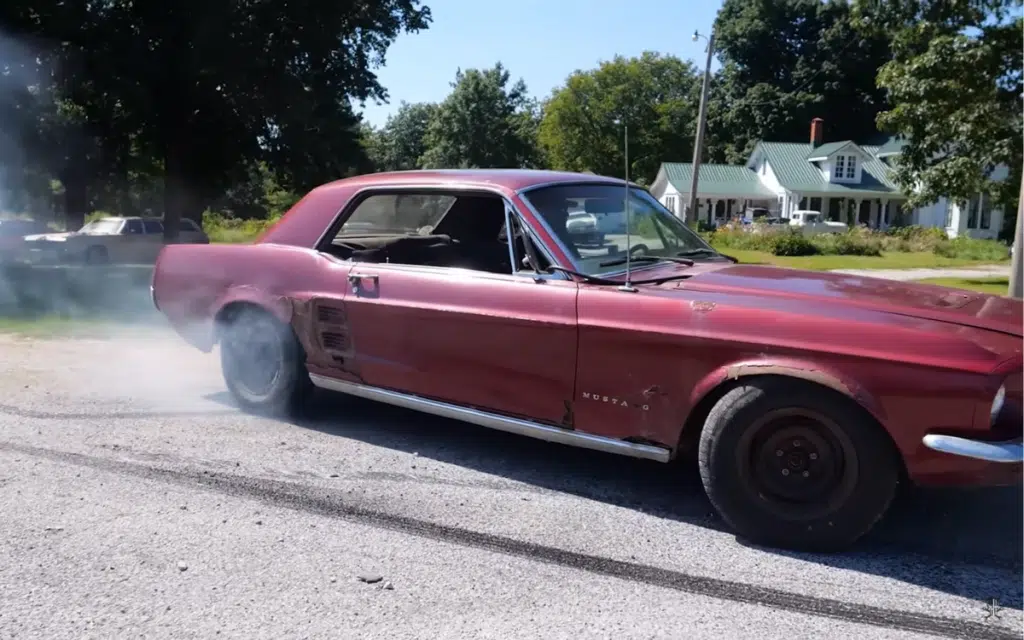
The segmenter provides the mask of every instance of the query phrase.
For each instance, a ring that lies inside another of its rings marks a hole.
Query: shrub
[[[837,234],[822,234],[812,237],[811,241],[816,245],[822,254],[838,255],[881,256],[883,247],[882,235],[865,228],[856,227],[843,233]]]
[[[770,230],[766,228],[759,228],[749,231],[742,228],[735,228],[727,226],[717,229],[711,236],[711,242],[717,247],[744,250],[771,251],[774,245],[774,238],[781,232],[774,230]]]
[[[772,254],[778,256],[806,256],[820,254],[819,248],[807,237],[797,230],[790,231],[775,233],[771,234],[772,241],[771,250]]]
[[[933,250],[935,254],[944,257],[980,261],[990,261],[995,262],[1004,261],[1009,258],[1009,251],[1007,246],[1000,242],[992,240],[981,240],[962,236],[951,240],[948,239],[936,244]]]
[[[217,243],[240,243],[251,242],[279,219],[277,217],[269,219],[242,219],[226,217],[219,213],[207,210],[203,215],[203,227],[212,242]]]
[[[882,235],[883,250],[890,251],[919,252],[933,251],[937,245],[948,240],[944,229],[911,225],[912,226],[896,227],[890,229]]]

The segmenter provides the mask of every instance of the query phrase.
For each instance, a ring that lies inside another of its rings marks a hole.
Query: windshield
[[[573,269],[588,275],[608,275],[624,271],[624,264],[601,265],[626,256],[627,236],[624,186],[591,183],[551,186],[525,192],[522,196],[544,220],[557,237],[574,261]],[[720,256],[703,239],[663,206],[646,190],[634,187],[629,190],[629,244],[632,257],[675,257],[683,255],[694,260],[716,259]],[[638,269],[650,267],[655,261],[633,264]],[[583,219],[579,213],[590,214]],[[589,224],[581,224],[585,218]]]
[[[118,219],[99,219],[88,223],[80,229],[80,233],[87,234],[116,234],[121,227],[122,221]]]

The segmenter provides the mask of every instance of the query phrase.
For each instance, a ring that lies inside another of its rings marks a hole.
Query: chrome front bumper
[[[930,434],[923,437],[923,444],[930,449],[947,454],[998,463],[1024,463],[1024,445],[1021,440],[998,442],[986,442],[945,435]]]

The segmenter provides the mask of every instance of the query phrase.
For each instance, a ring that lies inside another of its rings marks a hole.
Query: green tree
[[[458,71],[449,96],[436,107],[429,122],[424,142],[426,149],[420,161],[425,168],[501,168],[538,166],[539,160],[536,139],[537,106],[528,96],[525,83],[521,80],[510,84],[510,73],[499,63],[490,69]]]
[[[709,151],[714,158],[734,162],[744,161],[758,140],[796,141],[807,140],[810,120],[817,116],[826,119],[826,136],[832,140],[853,139],[861,142],[878,137],[875,115],[888,107],[885,92],[876,86],[875,71],[889,59],[889,36],[883,31],[859,31],[847,0],[725,0],[715,20],[716,50],[723,65],[713,84],[708,130]]]
[[[438,108],[434,103],[419,103],[411,104],[402,102],[395,114],[391,115],[382,129],[375,132],[376,137],[368,150],[378,171],[392,171],[418,169],[422,167],[421,160],[427,151],[426,140],[427,129]]]
[[[373,73],[398,33],[427,28],[431,13],[416,0],[362,0],[314,5],[273,0],[257,3],[223,3],[186,0],[175,3],[143,3],[118,0],[103,2],[44,0],[37,2],[17,1],[0,9],[0,23],[25,35],[50,41],[62,54],[68,79],[59,91],[82,111],[86,130],[123,148],[129,140],[137,152],[158,158],[164,173],[164,212],[169,237],[176,235],[180,215],[199,220],[204,207],[235,181],[244,178],[254,162],[264,161],[275,168],[282,187],[301,191],[317,183],[369,168],[360,141],[360,123],[350,101],[385,100],[388,95]]]
[[[576,71],[568,77],[564,86],[556,89],[545,104],[539,134],[539,140],[553,168],[576,171],[589,171],[601,175],[622,176],[624,163],[623,124],[629,127],[630,176],[636,179],[653,180],[661,163],[665,161],[689,161],[692,153],[700,90],[700,80],[693,66],[675,57],[645,51],[640,57],[628,58],[619,56],[590,71]]]
[[[1022,75],[1021,52],[1024,47],[1024,19],[1012,11],[1021,6],[1020,0],[979,0],[967,3],[948,0],[900,0],[881,5],[881,10],[872,2],[859,7],[866,27],[894,32],[893,59],[879,69],[878,84],[888,91],[893,108],[878,115],[879,127],[901,134],[907,141],[896,167],[896,179],[910,197],[910,206],[928,205],[942,196],[960,202],[984,191],[1005,207],[1012,230],[1021,173],[1024,131],[1021,116]],[[1010,179],[993,183],[991,172],[1001,164],[1010,167]]]

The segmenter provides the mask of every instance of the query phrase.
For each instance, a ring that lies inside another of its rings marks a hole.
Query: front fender
[[[885,412],[880,403],[861,385],[832,367],[800,359],[786,358],[766,358],[762,359],[736,361],[722,366],[712,371],[699,381],[692,389],[689,400],[690,408],[696,407],[716,389],[722,385],[744,377],[771,375],[800,379],[830,388],[848,397],[869,412],[881,424],[885,424],[886,420]]]

